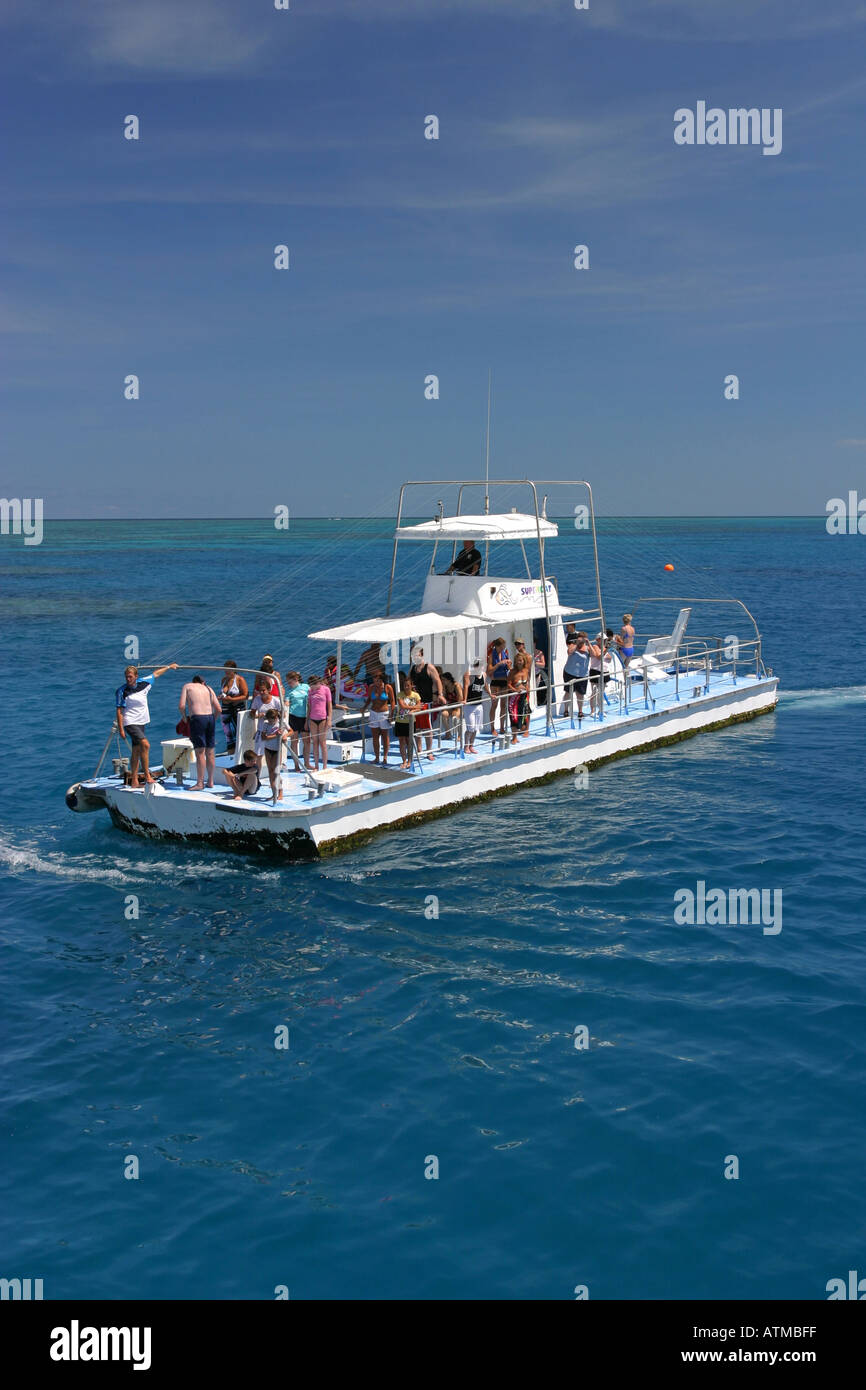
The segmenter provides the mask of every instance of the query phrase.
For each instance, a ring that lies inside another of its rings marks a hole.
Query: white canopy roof
[[[485,618],[461,614],[447,614],[436,612],[427,612],[397,617],[373,618],[308,634],[309,639],[333,642],[351,642],[384,643],[473,629],[486,628],[545,616],[543,603],[534,607],[510,611],[504,609],[494,617]],[[572,616],[582,613],[581,609],[549,603],[550,618]]]
[[[489,621],[476,616],[424,612],[400,617],[373,618],[308,634],[311,640],[370,642],[384,643],[423,636],[430,636],[468,629],[484,628],[490,625]]]
[[[558,527],[545,518],[539,518],[537,530],[535,515],[511,512],[502,514],[450,516],[415,525],[398,528],[395,534],[397,538],[405,540],[514,540],[537,539],[539,533],[543,539],[558,536]]]

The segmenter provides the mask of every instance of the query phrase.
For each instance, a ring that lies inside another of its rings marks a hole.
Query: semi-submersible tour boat
[[[537,643],[545,658],[546,683],[532,667],[528,733],[515,743],[491,726],[487,699],[475,757],[464,753],[463,708],[450,705],[432,721],[432,758],[427,757],[427,733],[414,737],[416,715],[410,715],[412,767],[373,762],[370,722],[362,710],[345,713],[328,740],[328,764],[316,773],[289,763],[282,776],[283,799],[273,804],[266,774],[254,796],[237,801],[226,784],[197,791],[192,744],[186,738],[166,740],[153,785],[131,787],[124,757],[112,759],[112,775],[100,775],[112,739],[110,735],[94,776],[69,788],[66,803],[77,812],[107,809],[117,827],[142,835],[209,842],[234,849],[278,852],[301,858],[351,847],[381,830],[403,826],[566,773],[580,773],[608,759],[656,747],[770,711],[776,705],[778,680],[763,664],[760,633],[752,616],[738,600],[639,599],[631,608],[642,634],[655,603],[669,605],[671,631],[643,636],[644,646],[626,665],[615,655],[605,669],[611,674],[597,712],[580,717],[574,699],[565,699],[564,674],[568,626],[576,624],[592,637],[605,629],[592,492],[587,482],[484,480],[406,482],[401,486],[385,615],[315,632],[308,636],[336,650],[336,672],[343,672],[343,652],[378,646],[396,693],[398,669],[408,668],[414,651],[459,677],[477,657],[486,665],[491,642],[502,636],[511,655],[520,640],[531,655]],[[591,545],[595,582],[594,607],[577,606],[561,600],[555,578],[548,575],[546,550],[559,533],[538,490],[552,485],[586,489],[586,543]],[[399,546],[410,541],[433,547],[421,611],[398,616],[391,615]],[[419,524],[403,525],[406,490],[423,486],[457,490],[455,512]],[[697,605],[728,604],[720,635],[685,635]],[[490,566],[500,542],[520,542],[526,575],[500,575]],[[490,489],[525,487],[532,510],[497,513],[490,509]],[[255,719],[246,711],[240,715],[235,754],[217,757],[217,768],[239,763],[253,741]],[[483,558],[478,573],[437,572],[446,556],[450,570],[464,541],[472,539]],[[481,488],[485,499],[482,514],[462,510],[466,492]],[[527,543],[538,561],[535,575],[527,556]],[[747,636],[730,636],[736,620]]]

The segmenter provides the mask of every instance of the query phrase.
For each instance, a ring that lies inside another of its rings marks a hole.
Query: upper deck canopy
[[[490,625],[485,619],[469,615],[432,612],[422,612],[401,617],[373,618],[308,634],[309,639],[348,642],[366,642],[382,644],[421,636],[432,636],[463,630],[482,628]]]
[[[555,537],[558,533],[557,526],[545,518],[539,516],[537,528],[535,515],[523,514],[516,512],[481,515],[462,515],[444,517],[416,525],[399,527],[394,534],[400,540],[446,541],[476,540],[536,540],[540,534],[542,539]]]

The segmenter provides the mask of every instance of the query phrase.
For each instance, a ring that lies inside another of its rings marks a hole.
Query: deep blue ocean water
[[[290,865],[138,840],[64,806],[66,785],[92,772],[109,727],[128,635],[139,637],[142,658],[254,665],[269,650],[280,669],[322,660],[302,635],[328,624],[383,611],[390,547],[387,521],[297,521],[283,534],[265,522],[55,522],[40,547],[0,540],[1,706],[6,783],[0,809],[3,1061],[0,1276],[43,1278],[46,1298],[246,1298],[350,1298],[567,1299],[584,1283],[593,1298],[817,1298],[830,1278],[866,1268],[863,792],[866,540],[829,536],[821,519],[603,521],[602,572],[609,622],[644,594],[739,596],[756,615],[783,694],[777,713],[593,771],[583,791],[566,777],[314,864]],[[676,926],[673,893],[696,885],[783,890],[783,928]],[[566,528],[547,556],[565,597],[592,606],[586,537]],[[178,680],[166,676],[150,702],[156,731],[172,728]],[[407,558],[397,609],[417,606],[427,551]],[[717,614],[691,630],[729,633]],[[124,1179],[125,1156],[138,1156],[140,1179]],[[290,1028],[289,1051],[273,1047],[278,1025]],[[589,1028],[590,1049],[574,1049],[576,1026]],[[139,920],[124,917],[129,894],[140,898]],[[724,1178],[727,1155],[739,1158],[739,1179]],[[438,1158],[439,1179],[424,1179],[427,1156]],[[660,630],[642,609],[638,630]]]

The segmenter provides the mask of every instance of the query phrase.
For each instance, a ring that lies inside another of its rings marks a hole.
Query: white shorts
[[[483,701],[473,701],[464,704],[464,720],[466,731],[473,734],[477,733],[482,728],[483,718]]]
[[[376,712],[370,710],[369,717],[369,725],[371,729],[385,730],[390,732],[390,721],[387,711]]]

